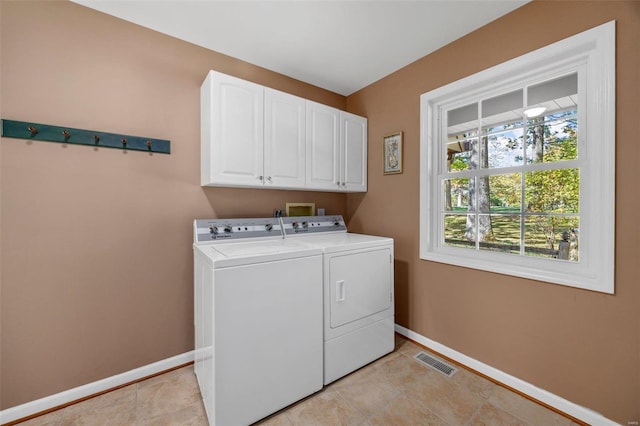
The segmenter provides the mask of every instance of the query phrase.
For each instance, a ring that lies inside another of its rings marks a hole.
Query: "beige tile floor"
[[[413,357],[422,348],[398,336],[394,352],[324,388],[319,392],[261,421],[260,426],[325,425],[359,425],[366,426],[389,425],[488,425],[576,426],[572,421],[525,398],[461,368],[453,377],[449,378],[417,362]],[[19,426],[103,425],[207,425],[206,417],[193,371],[191,365],[108,393],[22,423]]]

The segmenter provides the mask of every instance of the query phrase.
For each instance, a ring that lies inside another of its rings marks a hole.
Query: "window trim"
[[[420,259],[439,262],[612,294],[614,293],[615,194],[615,20],[604,24],[423,94],[420,99],[421,138],[420,147]],[[442,163],[444,144],[437,143],[442,133],[438,120],[446,104],[447,110],[489,96],[520,88],[533,80],[548,79],[577,71],[580,106],[578,110],[580,127],[579,160],[581,169],[580,198],[580,261],[568,262],[446,246],[440,243],[443,231],[440,221],[438,199],[439,184],[438,173]]]

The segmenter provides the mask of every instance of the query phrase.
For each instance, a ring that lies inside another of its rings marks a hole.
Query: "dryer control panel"
[[[307,234],[347,232],[346,225],[341,215],[331,215],[329,216],[304,216],[282,217],[282,224],[285,235]]]
[[[256,218],[246,219],[241,218],[237,219],[212,219],[208,220],[198,219],[194,220],[194,242],[201,243],[210,241],[237,240],[244,240],[252,238],[278,237],[283,239],[283,234],[281,224],[278,218]]]

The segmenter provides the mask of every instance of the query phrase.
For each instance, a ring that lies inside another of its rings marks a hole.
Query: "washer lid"
[[[231,243],[217,246],[216,250],[226,257],[254,256],[267,254],[280,253],[306,249],[309,247],[297,242],[286,241],[282,239],[276,239],[278,240],[256,241],[249,243]]]
[[[275,240],[267,240],[247,242],[231,243],[216,245],[197,245],[194,247],[210,259],[212,265],[216,268],[245,265],[304,257],[322,254],[321,250],[310,246],[298,241],[288,241],[281,239]]]

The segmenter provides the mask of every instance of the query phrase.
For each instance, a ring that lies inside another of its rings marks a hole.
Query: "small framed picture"
[[[315,203],[286,203],[286,216],[315,216]]]
[[[396,132],[391,134],[384,136],[383,141],[384,174],[395,174],[402,173],[403,151],[403,147],[402,132]]]

